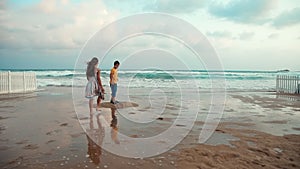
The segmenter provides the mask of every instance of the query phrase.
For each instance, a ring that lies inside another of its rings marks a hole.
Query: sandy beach
[[[122,0],[0,0],[0,169],[300,169],[300,33],[300,0],[215,0],[211,1],[197,0],[186,1],[180,0]],[[97,105],[98,95],[102,98],[101,104]]]
[[[107,108],[102,103],[102,110],[90,116],[88,110],[79,115],[75,113],[72,97],[72,87],[45,87],[44,89],[33,93],[24,94],[0,95],[0,168],[6,169],[19,168],[33,168],[37,169],[44,168],[124,168],[143,168],[147,169],[158,168],[288,168],[300,168],[300,97],[276,95],[272,92],[228,92],[223,116],[215,132],[204,145],[198,143],[199,132],[205,124],[201,115],[208,111],[209,102],[204,103],[191,131],[183,141],[169,151],[153,157],[145,158],[127,158],[115,155],[101,148],[101,142],[104,146],[107,140],[116,145],[125,143],[118,137],[118,133],[122,133],[132,138],[141,138],[155,135],[171,125],[176,117],[176,105],[168,104],[166,110],[172,115],[162,115],[153,122],[151,126],[137,128],[127,123],[118,111],[112,112],[112,108]],[[105,119],[110,122],[108,135],[101,126],[100,115]],[[98,144],[85,133],[98,134]],[[148,107],[136,105],[141,112]],[[127,112],[132,117],[137,116],[135,112]],[[178,124],[178,127],[185,127]]]

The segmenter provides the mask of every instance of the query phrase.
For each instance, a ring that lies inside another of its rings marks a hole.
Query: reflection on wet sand
[[[101,121],[100,117],[102,116],[101,114],[97,114],[97,115],[92,115],[90,116],[89,129],[86,130],[86,134],[88,142],[88,151],[87,153],[89,157],[95,165],[99,165],[101,162],[102,148],[101,148],[105,135],[105,128]],[[113,141],[117,144],[121,144],[118,138],[118,134],[117,117],[115,114],[116,110],[117,109],[111,108],[111,116],[112,118],[110,126],[111,126],[111,135],[112,141]],[[96,127],[94,124],[94,116],[95,116],[97,122]]]
[[[293,101],[300,101],[300,96],[299,98],[300,95],[294,94],[276,94],[276,98],[279,99],[283,99]]]
[[[97,125],[97,127],[94,127],[94,118],[92,114],[90,117],[90,124],[89,122],[90,127],[91,128],[87,129],[87,133],[88,147],[88,152],[87,152],[90,158],[93,162],[93,163],[97,165],[100,164],[100,159],[102,152],[100,145],[103,145],[102,144],[105,134],[104,128],[101,123],[99,118],[100,114],[96,115]]]
[[[118,124],[117,118],[115,114],[116,109],[112,108],[111,107],[111,112],[112,118],[111,123],[110,127],[111,125],[111,137],[113,141],[117,144],[120,144],[120,142],[118,138],[118,129],[117,122]]]

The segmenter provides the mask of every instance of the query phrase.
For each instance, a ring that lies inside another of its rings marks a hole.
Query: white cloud
[[[274,19],[273,24],[274,26],[279,28],[288,26],[293,25],[299,24],[300,22],[300,7],[296,7],[298,8],[295,8],[291,10],[285,11],[278,16]]]
[[[228,20],[240,23],[251,23],[258,24],[265,23],[269,21],[268,15],[271,10],[276,6],[277,2],[277,0],[230,0],[228,1],[213,1],[208,7],[208,12],[214,16],[224,18]]]
[[[210,31],[206,33],[207,36],[217,38],[231,38],[232,37],[232,33],[228,31]]]
[[[56,11],[58,5],[56,0],[42,0],[39,5],[39,9],[43,12],[48,13],[52,13]]]
[[[154,3],[146,5],[144,8],[144,10],[149,10],[158,12],[175,13],[188,13],[196,11],[204,6],[206,2],[206,0],[191,0],[187,1],[183,0],[156,0]]]
[[[275,39],[279,37],[279,34],[277,33],[273,33],[269,34],[268,38],[271,39]]]
[[[95,32],[106,24],[110,23],[117,17],[118,13],[113,11],[108,11],[105,5],[100,1],[95,0],[93,1],[71,4],[66,1],[45,0],[33,6],[21,9],[20,10],[10,9],[5,14],[1,16],[2,20],[0,28],[2,38],[1,39],[1,48],[16,48],[39,49],[66,49],[81,48],[85,41]],[[10,12],[10,15],[6,14]]]
[[[280,4],[274,10],[277,0],[227,0],[225,1],[215,0],[208,3],[200,1],[158,0],[141,1],[133,0],[129,2],[121,0],[102,1],[98,0],[76,2],[68,0],[42,1],[38,4],[30,6],[28,4],[19,6],[15,9],[11,5],[7,5],[5,0],[0,1],[0,54],[1,60],[0,67],[9,63],[14,67],[14,61],[23,62],[32,58],[42,58],[38,63],[45,61],[44,65],[48,65],[50,60],[64,56],[74,56],[78,54],[79,50],[89,38],[100,28],[113,21],[117,18],[145,11],[157,11],[171,13],[177,16],[181,19],[188,21],[197,29],[205,33],[210,41],[224,61],[228,68],[248,68],[252,66],[254,68],[271,68],[282,63],[282,57],[285,57],[286,67],[290,66],[298,69],[297,61],[299,60],[299,14],[299,3],[292,1],[280,1]],[[122,55],[126,52],[147,47],[158,46],[165,49],[174,49],[174,44],[162,40],[149,38],[147,39],[141,39],[125,45],[116,52]],[[144,27],[148,21],[134,22],[128,27],[116,27],[107,32],[108,36],[104,36],[106,43],[114,42],[118,37],[118,33],[131,32],[135,30],[148,29]],[[159,23],[155,20],[148,19],[153,25],[158,27],[161,31],[177,33],[180,36],[183,32],[187,32],[187,39],[195,43],[199,42],[199,37],[185,30],[182,32],[163,23]],[[93,43],[95,47],[100,50],[105,44]],[[260,58],[263,60],[258,63],[254,63]],[[278,61],[272,59],[275,55],[278,59]],[[5,62],[3,58],[11,60]],[[54,68],[57,62],[53,62]],[[177,28],[181,28],[180,23]]]
[[[61,2],[63,5],[67,5],[71,2],[68,0],[61,0]]]
[[[239,39],[242,40],[248,40],[252,39],[255,34],[254,32],[243,32],[239,34]]]

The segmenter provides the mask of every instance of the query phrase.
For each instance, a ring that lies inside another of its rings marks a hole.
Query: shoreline
[[[88,138],[79,123],[73,107],[71,88],[63,87],[48,87],[43,90],[6,100],[2,98],[0,105],[0,133],[1,137],[0,144],[0,153],[1,157],[0,168],[82,168],[86,166],[90,168],[153,168],[180,168],[189,166],[191,168],[235,168],[239,165],[245,168],[276,167],[299,168],[299,153],[300,127],[299,123],[300,111],[299,101],[294,101],[284,98],[277,98],[269,93],[235,93],[228,93],[224,114],[216,131],[206,144],[198,144],[197,139],[204,122],[200,116],[195,123],[192,130],[186,138],[170,151],[157,156],[143,159],[133,159],[120,157],[99,149],[95,152],[100,153],[100,162],[96,165],[88,154]],[[141,131],[152,134],[148,129],[130,130],[131,126],[124,122],[117,112],[119,131],[134,138],[142,138]],[[175,116],[165,116],[155,121],[154,129],[158,132],[165,127],[169,126]],[[205,102],[199,115],[207,113],[208,109]],[[176,112],[176,106],[169,105],[167,109],[171,112]],[[110,115],[109,111],[103,110],[102,114]],[[110,139],[110,133],[104,137]],[[24,128],[28,124],[30,128]]]

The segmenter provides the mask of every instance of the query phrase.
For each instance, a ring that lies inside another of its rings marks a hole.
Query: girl
[[[100,95],[100,91],[104,92],[103,86],[102,86],[101,82],[100,77],[99,78],[98,77],[99,81],[98,83],[97,76],[97,72],[99,72],[99,75],[100,76],[100,70],[96,67],[98,67],[98,60],[95,56],[90,62],[88,62],[86,73],[86,75],[88,82],[86,86],[85,93],[85,97],[89,99],[89,103],[90,113],[91,115],[93,112],[93,98]],[[100,101],[99,104],[98,103],[97,108],[100,104]]]

